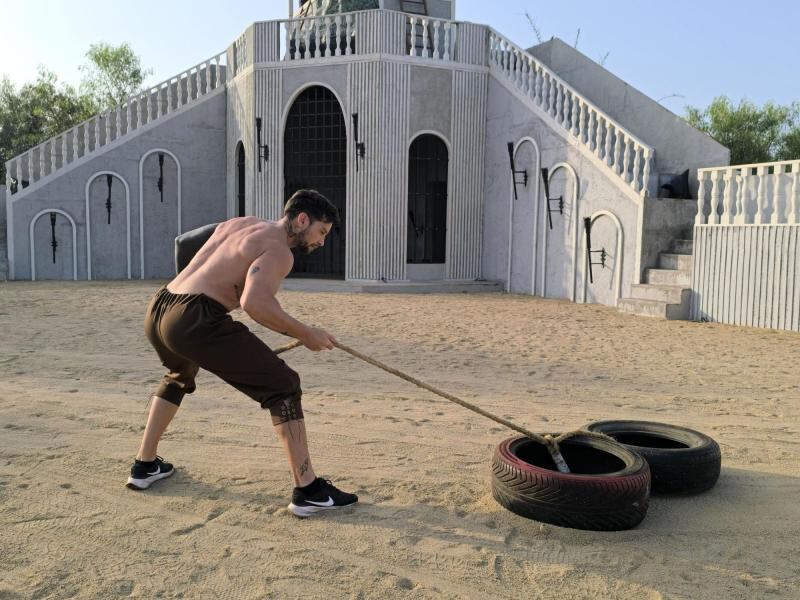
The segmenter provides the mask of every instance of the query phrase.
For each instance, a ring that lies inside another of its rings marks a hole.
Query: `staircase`
[[[662,252],[659,256],[659,268],[648,268],[645,273],[646,283],[633,285],[631,291],[633,297],[620,299],[616,307],[622,312],[671,320],[689,320],[692,271],[692,261],[693,241],[689,239],[677,239],[672,241],[669,252]]]

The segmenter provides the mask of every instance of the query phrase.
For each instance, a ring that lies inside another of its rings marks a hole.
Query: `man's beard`
[[[293,232],[292,235],[295,239],[294,247],[297,251],[307,255],[311,253],[316,247],[308,244],[307,239],[306,230],[298,232]]]

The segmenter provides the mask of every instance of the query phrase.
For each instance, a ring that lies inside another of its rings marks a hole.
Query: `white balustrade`
[[[698,180],[700,184],[698,195],[698,211],[695,224],[800,224],[800,160],[776,162],[706,168],[698,170]],[[702,209],[709,198],[719,212],[718,219],[712,213],[706,219],[702,214]]]

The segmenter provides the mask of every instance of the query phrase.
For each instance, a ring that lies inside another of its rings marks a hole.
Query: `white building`
[[[693,227],[752,227],[768,213],[768,226],[783,227],[779,244],[760,247],[770,261],[797,251],[800,161],[733,172],[726,149],[557,38],[526,51],[487,26],[456,21],[454,1],[310,0],[291,19],[254,23],[226,50],[7,162],[6,203],[9,279],[164,278],[173,274],[172,240],[179,232],[237,215],[279,218],[284,201],[299,187],[317,188],[339,206],[344,219],[324,249],[298,262],[294,275],[394,286],[421,281],[460,286],[477,281],[497,282],[508,291],[603,304],[685,319],[694,296],[695,318],[722,319],[718,306],[707,304],[711,288],[748,284],[742,276],[732,285],[716,257],[717,245],[691,257]],[[800,268],[785,260],[775,302],[783,308],[783,328],[800,330]],[[692,295],[692,262],[706,277]],[[339,12],[359,5],[367,10]]]

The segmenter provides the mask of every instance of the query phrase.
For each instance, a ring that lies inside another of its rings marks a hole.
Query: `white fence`
[[[730,324],[800,331],[800,225],[752,225],[697,225],[694,229],[693,287],[691,316],[695,320],[706,320]]]
[[[766,224],[800,224],[800,160],[788,161],[702,169],[698,170],[699,189],[698,194],[698,208],[695,225]]]

